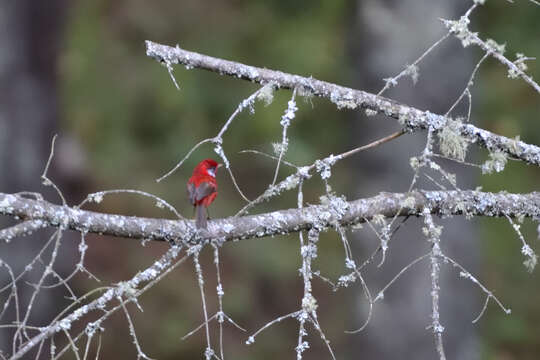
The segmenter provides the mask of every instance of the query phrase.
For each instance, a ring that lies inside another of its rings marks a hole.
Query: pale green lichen
[[[377,111],[376,111],[372,109],[367,108],[366,110],[365,108],[365,112],[366,116],[370,117],[371,116],[377,115]]]
[[[470,22],[469,17],[462,16],[459,21],[451,20],[443,20],[443,22],[448,29],[462,42],[463,47],[467,47],[474,42],[474,37],[478,34],[469,31],[468,26]]]
[[[258,93],[257,98],[259,100],[263,101],[265,105],[266,106],[270,105],[273,101],[274,97],[274,85],[271,83],[264,85],[260,92]]]
[[[489,154],[490,159],[485,162],[482,166],[482,174],[490,174],[494,172],[499,172],[503,171],[507,162],[507,156],[503,152],[497,151]]]
[[[537,264],[538,260],[538,256],[534,255],[523,262],[524,266],[526,267],[529,272],[533,272]]]
[[[473,214],[472,213],[468,211],[467,204],[465,201],[458,201],[455,206],[454,210],[456,213],[460,213],[464,215],[467,220],[469,220],[473,218]]]
[[[447,123],[438,134],[439,140],[439,149],[443,155],[460,161],[464,161],[467,153],[467,148],[469,144],[468,140],[463,137],[459,132],[459,128],[462,123],[460,119],[454,120],[449,120]]]
[[[401,206],[404,208],[411,209],[415,208],[416,201],[414,197],[413,196],[409,196],[404,200],[402,201]]]
[[[523,263],[529,272],[532,272],[536,266],[538,261],[538,257],[530,247],[529,245],[525,244],[523,246],[521,251],[523,255],[525,255],[527,258]]]
[[[273,150],[274,154],[279,156],[283,151],[283,153],[287,152],[288,146],[288,142],[283,142],[285,143],[272,143]]]
[[[411,64],[413,65],[408,65],[405,70],[404,74],[411,77],[412,81],[415,86],[418,81],[419,75],[419,69],[417,65]]]
[[[338,109],[340,110],[344,108],[351,109],[355,110],[358,106],[358,104],[353,100],[349,100],[343,99],[345,100],[339,100],[334,103],[336,104]]]
[[[331,101],[335,104],[336,104],[338,109],[340,110],[344,108],[352,109],[356,109],[359,105],[356,101],[353,93],[349,91],[348,93],[344,94],[343,94],[336,92],[332,92],[330,98]]]
[[[434,224],[428,227],[423,227],[422,230],[423,234],[429,239],[439,239],[442,233],[443,227],[444,226],[439,226]]]
[[[103,196],[104,196],[103,192],[98,192],[88,195],[88,200],[91,202],[99,203],[103,200]]]
[[[316,299],[311,295],[313,294],[307,293],[302,300],[302,309],[310,313],[313,313],[317,308],[318,307]]]
[[[457,185],[457,178],[456,174],[447,172],[444,172],[444,176],[449,183],[453,186],[456,187]]]
[[[510,67],[508,71],[508,77],[513,79],[517,78],[529,68],[525,62],[525,61],[535,59],[533,58],[529,58],[525,56],[525,55],[521,53],[517,53],[516,56],[517,59],[512,63],[516,66],[514,67]]]
[[[399,109],[398,118],[398,123],[399,121],[400,125],[405,126],[410,122],[411,118],[411,112],[410,108],[406,107],[402,107]]]
[[[417,158],[419,157],[411,157],[410,160],[410,165],[413,170],[416,171],[420,168],[421,164],[421,161]]]
[[[498,44],[495,40],[491,39],[487,39],[486,42],[487,48],[496,53],[503,54],[504,54],[506,44]]]
[[[377,214],[372,217],[372,222],[376,225],[381,226],[381,227],[386,225],[386,220],[384,215],[381,214]]]

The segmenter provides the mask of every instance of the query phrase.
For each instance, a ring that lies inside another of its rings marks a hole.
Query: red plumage
[[[192,175],[188,181],[187,186],[187,191],[189,200],[196,210],[196,228],[207,228],[207,212],[206,208],[213,202],[217,195],[217,186],[216,175],[217,169],[222,165],[211,159],[206,159],[202,161],[195,167]]]

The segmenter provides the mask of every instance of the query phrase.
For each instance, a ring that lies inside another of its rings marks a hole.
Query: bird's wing
[[[195,185],[192,183],[188,183],[187,186],[187,192],[189,200],[192,205],[195,205],[196,203],[195,199],[196,195]]]
[[[192,205],[196,205],[200,200],[211,194],[215,192],[216,190],[215,186],[207,182],[201,182],[198,187],[193,183],[187,183],[187,191],[189,200]]]
[[[216,191],[216,187],[208,182],[201,182],[198,187],[195,188],[195,199],[197,202]]]

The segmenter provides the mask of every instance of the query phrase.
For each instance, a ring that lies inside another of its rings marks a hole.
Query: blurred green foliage
[[[529,275],[522,263],[525,259],[520,251],[522,244],[507,220],[482,219],[484,264],[482,277],[485,283],[513,311],[510,316],[506,315],[491,302],[486,317],[480,322],[486,359],[537,359],[540,353],[540,293],[538,269]],[[508,79],[506,68],[491,58],[480,70],[476,89],[473,93],[473,103],[476,107],[480,126],[484,128],[511,138],[518,136],[527,143],[540,144],[540,133],[538,123],[540,119],[540,106],[539,95],[521,79]],[[540,53],[540,42],[538,38],[540,31],[540,11],[536,5],[526,2],[513,3],[489,1],[488,5],[479,12],[479,22],[473,29],[480,32],[483,38],[492,38],[501,44],[506,44],[505,56],[511,60],[516,60],[516,53],[523,53],[527,56],[538,57]],[[480,180],[485,191],[537,192],[540,178],[540,168],[533,166],[527,166],[519,162],[509,161],[504,172],[483,176]],[[537,238],[537,223],[526,219],[521,229],[526,240],[538,253]],[[540,78],[540,67],[537,61],[530,61],[528,73],[538,82]]]
[[[185,200],[185,184],[194,165],[203,158],[215,156],[210,145],[200,149],[178,172],[159,184],[154,180],[170,169],[198,141],[215,135],[242,99],[257,89],[256,85],[203,71],[175,67],[174,74],[182,90],[176,90],[165,68],[145,55],[144,40],[151,40],[218,57],[353,86],[344,43],[349,27],[350,1],[280,1],[276,0],[192,1],[97,0],[72,3],[60,67],[64,129],[82,142],[89,156],[91,175],[96,190],[115,188],[137,188],[164,197],[189,217],[192,210]],[[254,330],[276,316],[296,310],[302,289],[301,279],[295,275],[300,263],[296,236],[226,245],[222,252],[226,312],[247,329]],[[521,264],[520,242],[507,222],[488,219],[484,222],[485,268],[482,278],[513,311],[512,316],[505,316],[492,303],[481,323],[487,358],[502,358],[506,353],[529,359],[539,351],[540,289],[531,287],[531,277]],[[205,341],[199,334],[181,343],[180,338],[202,321],[199,294],[190,263],[171,275],[151,294],[143,296],[144,315],[132,308],[139,338],[146,352],[161,359],[200,358]],[[522,81],[507,79],[503,67],[491,59],[481,68],[472,101],[481,126],[511,138],[519,134],[528,142],[540,144],[538,95]],[[256,155],[238,153],[246,148],[272,153],[272,143],[281,140],[280,118],[292,93],[282,90],[268,108],[258,102],[254,115],[244,111],[234,122],[224,138],[224,146],[241,187],[250,198],[262,192],[272,178],[275,162]],[[347,111],[338,111],[325,99],[298,99],[299,111],[288,132],[292,139],[286,159],[302,166],[320,157],[351,149]],[[479,22],[473,27],[485,36],[507,44],[507,53],[513,60],[513,53],[540,54],[538,10],[533,5],[491,1],[479,11]],[[166,245],[130,246],[130,240],[114,242],[94,240],[88,254],[89,268],[108,281],[121,281],[149,263]],[[248,335],[227,326],[225,350],[237,359],[272,359],[292,352],[298,324],[291,320],[261,335],[252,347],[242,345]],[[510,162],[506,172],[480,178],[485,190],[531,191],[537,188],[539,169]],[[232,216],[243,203],[227,176],[221,173],[219,197],[210,210],[213,217]],[[115,329],[115,336],[104,336],[105,359],[116,353],[135,354],[123,317],[117,316],[107,330]],[[103,209],[148,216],[164,216],[151,203],[129,196],[118,196],[103,205]],[[342,338],[343,323],[351,322],[343,307],[330,307],[320,316],[330,338]],[[350,169],[340,163],[331,182],[340,193],[351,194],[355,188]],[[327,256],[318,260],[328,274],[337,275],[343,265],[341,256]],[[297,203],[295,191],[255,210],[292,207]],[[321,249],[325,254],[341,254],[341,244],[332,233],[322,238]],[[323,185],[315,179],[306,186],[306,202],[316,203]],[[208,276],[207,292],[212,295],[215,283],[210,252],[204,254],[204,267]],[[528,240],[537,237],[532,225],[523,229]],[[530,62],[531,75],[540,80],[539,66]],[[346,292],[333,296],[333,304],[347,301]],[[509,10],[520,23],[507,20]],[[102,267],[109,259],[116,267]],[[210,308],[215,308],[213,296],[209,296]],[[321,341],[313,340],[314,352]]]

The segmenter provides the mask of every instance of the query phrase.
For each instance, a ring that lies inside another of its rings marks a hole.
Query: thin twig
[[[41,176],[43,184],[43,185],[48,186],[52,186],[55,190],[59,196],[62,201],[62,203],[65,207],[67,205],[66,201],[62,193],[56,184],[47,177],[47,173],[51,163],[54,156],[54,152],[56,137],[57,139],[57,134],[55,134],[52,140],[50,153],[44,170]]]

